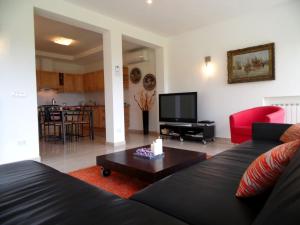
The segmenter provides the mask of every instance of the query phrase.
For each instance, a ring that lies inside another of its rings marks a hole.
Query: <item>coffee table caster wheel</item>
[[[102,171],[102,175],[103,177],[107,177],[110,176],[111,172],[111,170],[109,169],[104,169],[103,167]]]
[[[180,142],[183,142],[184,140],[181,136],[180,138]]]
[[[202,140],[202,142],[205,146],[207,143],[207,141],[206,140]]]

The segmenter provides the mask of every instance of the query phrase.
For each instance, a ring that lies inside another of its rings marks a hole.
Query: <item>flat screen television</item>
[[[197,121],[197,92],[188,92],[184,93],[161,94],[159,96],[159,118],[160,122],[175,122],[192,123],[196,123]]]

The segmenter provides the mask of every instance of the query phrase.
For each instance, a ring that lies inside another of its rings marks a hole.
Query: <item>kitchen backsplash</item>
[[[47,91],[42,91],[38,92],[38,105],[45,105],[50,104],[52,103],[52,99],[54,98],[56,102],[56,104],[61,105],[65,104],[69,106],[79,105],[84,104],[89,104],[104,105],[104,94],[102,93],[90,93],[86,94],[76,93],[58,93],[54,91],[49,90]]]
[[[94,105],[92,104],[101,105],[105,105],[105,99],[104,94],[103,92],[99,93],[95,92],[96,93],[57,93],[56,91],[48,90],[46,91],[39,91],[37,96],[38,100],[38,105],[47,105],[52,103],[52,99],[54,98],[57,104],[62,106],[65,102],[67,106],[68,106],[83,105],[81,104],[90,105]],[[129,103],[129,97],[128,92],[126,89],[124,92],[124,103]]]

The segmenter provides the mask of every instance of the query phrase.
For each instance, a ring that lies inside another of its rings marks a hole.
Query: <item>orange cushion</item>
[[[300,146],[300,139],[292,142],[287,143],[277,146],[265,153],[261,155],[252,162],[245,172],[240,182],[236,195],[238,197],[245,198],[255,196],[263,192],[273,186],[285,168]]]
[[[291,126],[282,134],[282,136],[280,138],[281,141],[285,143],[296,140],[300,140],[300,124],[295,124]]]

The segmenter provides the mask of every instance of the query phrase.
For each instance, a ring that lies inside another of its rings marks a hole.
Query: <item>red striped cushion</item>
[[[265,153],[261,155],[256,159],[252,162],[245,172],[241,180],[237,191],[235,196],[243,198],[251,197],[259,194],[263,192],[274,185],[276,181],[279,177],[285,168],[300,146],[300,140],[294,141],[277,146]]]

